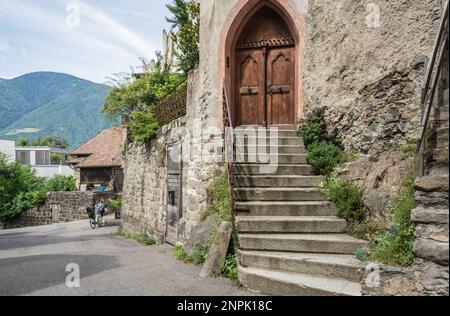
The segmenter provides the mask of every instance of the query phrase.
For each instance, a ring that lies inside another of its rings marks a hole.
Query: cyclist
[[[97,205],[96,203],[95,210],[95,221],[100,224],[103,216],[105,212],[106,208],[106,206],[104,200],[102,199]]]

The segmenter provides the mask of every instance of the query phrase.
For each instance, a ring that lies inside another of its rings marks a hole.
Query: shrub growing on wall
[[[335,204],[338,212],[338,216],[345,219],[349,222],[359,222],[363,220],[365,215],[362,190],[357,184],[349,180],[339,179],[340,170],[335,168],[335,171],[330,175],[325,183],[321,187],[322,192],[329,200]]]
[[[69,192],[76,191],[76,184],[75,179],[73,176],[69,176],[57,175],[52,178],[51,178],[46,181],[46,187],[48,191],[57,192]]]
[[[343,152],[335,145],[323,141],[321,142],[317,142],[309,146],[307,156],[307,161],[313,168],[317,173],[325,175],[330,175],[337,165],[343,162]]]
[[[327,130],[323,109],[315,109],[306,115],[305,119],[302,122],[299,131],[299,135],[302,137],[307,149],[307,161],[313,168],[316,173],[326,175],[328,176],[338,164],[344,162],[346,156],[343,151],[341,142],[338,136],[334,133],[329,133]]]

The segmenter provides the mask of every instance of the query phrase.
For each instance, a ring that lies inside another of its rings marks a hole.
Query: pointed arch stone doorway
[[[277,127],[281,129],[295,129],[300,112],[296,104],[299,97],[298,89],[299,85],[298,74],[298,37],[296,30],[284,12],[271,1],[261,1],[248,11],[234,30],[234,34],[228,37],[229,54],[226,63],[227,68],[226,73],[230,88],[234,126],[239,127],[245,127],[252,126]]]

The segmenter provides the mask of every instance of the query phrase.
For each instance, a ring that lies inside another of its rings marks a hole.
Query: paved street
[[[200,269],[194,266],[177,262],[172,255],[172,248],[168,246],[159,246],[145,247],[133,241],[126,240],[116,236],[117,227],[109,227],[92,231],[87,221],[76,222],[39,227],[0,231],[0,295],[140,295],[178,295],[182,296],[235,295],[248,295],[250,294],[233,286],[229,280],[223,278],[213,279],[202,279],[198,277]],[[66,272],[66,265],[76,263],[80,268],[81,283],[79,288],[70,288],[66,286],[66,277],[71,272]]]

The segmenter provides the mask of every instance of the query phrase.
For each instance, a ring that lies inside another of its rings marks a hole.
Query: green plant
[[[221,268],[221,274],[226,277],[230,278],[233,282],[238,282],[238,264],[236,256],[236,254],[234,253],[228,255],[224,261]]]
[[[159,62],[154,71],[143,75],[131,83],[127,81],[125,82],[120,82],[110,90],[103,103],[101,111],[110,120],[115,121],[123,115],[127,116],[131,116],[133,112],[151,112],[153,106],[162,98],[180,84],[186,78],[182,75],[168,72],[162,68]]]
[[[393,221],[387,230],[377,233],[374,239],[368,248],[369,258],[374,261],[378,261],[386,264],[402,266],[408,266],[412,264],[414,259],[413,247],[415,238],[414,235],[414,226],[411,220],[411,211],[416,206],[415,199],[414,180],[417,174],[413,173],[405,179],[402,189],[390,204],[389,209]]]
[[[52,178],[48,179],[46,182],[46,187],[48,191],[57,192],[72,192],[77,190],[76,185],[75,179],[73,176],[69,176],[57,175]]]
[[[186,74],[198,65],[200,53],[199,54],[200,31],[200,5],[198,1],[194,0],[173,0],[173,4],[168,4],[167,7],[172,14],[172,17],[165,19],[172,24],[173,37],[174,41],[177,45],[179,52],[177,53],[178,61],[178,68]]]
[[[359,222],[363,220],[365,215],[364,209],[363,196],[361,189],[357,184],[349,180],[341,179],[339,178],[340,170],[336,168],[330,175],[324,183],[320,186],[320,190],[329,200],[335,204],[338,212],[338,216],[345,219],[350,222]]]
[[[342,150],[335,145],[325,142],[317,142],[309,146],[307,156],[307,160],[309,164],[313,167],[314,171],[320,174],[329,175],[336,167],[339,164],[343,161],[344,156]]]
[[[45,179],[37,176],[35,171],[29,166],[23,166],[16,162],[8,162],[6,155],[0,153],[0,222],[4,222],[19,215],[23,212],[31,208],[37,207],[41,205],[45,199],[47,191]]]
[[[319,142],[326,142],[334,145],[343,150],[342,142],[336,132],[328,132],[327,125],[325,117],[325,108],[316,108],[311,111],[307,113],[305,117],[301,122],[299,131],[299,135],[303,138],[305,145],[307,148],[312,145]]]
[[[28,141],[26,139],[22,138],[21,137],[18,141],[18,146],[23,147],[27,147],[28,145]]]
[[[299,133],[300,135],[303,139],[304,143],[307,148],[313,144],[321,142],[324,138],[325,131],[323,125],[319,123],[308,123],[310,124],[305,124],[300,128]]]
[[[225,221],[232,221],[231,208],[230,190],[228,182],[228,172],[224,171],[218,176],[214,179],[207,189],[208,202],[208,206],[202,214],[202,218],[203,220],[213,214],[216,214],[218,223]]]
[[[121,208],[122,206],[122,200],[120,199],[109,199],[106,203],[107,208],[113,212]]]
[[[128,123],[128,127],[131,133],[131,137],[132,141],[137,142],[146,142],[151,140],[155,136],[157,129],[158,131],[159,125],[155,120],[154,115],[150,113],[138,112],[133,112],[131,121]]]
[[[197,245],[193,247],[187,257],[188,261],[194,264],[195,265],[199,265],[203,264],[206,260],[206,259],[208,252],[209,247],[202,247]]]
[[[121,225],[118,230],[117,234],[116,235],[120,237],[122,237],[129,240],[133,240],[145,246],[151,246],[156,244],[156,242],[151,237],[146,234],[142,233],[128,232],[129,233],[125,232],[124,233],[123,226]]]
[[[175,256],[177,260],[184,262],[188,261],[187,260],[187,255],[184,248],[181,244],[178,244],[174,249],[174,256]]]

